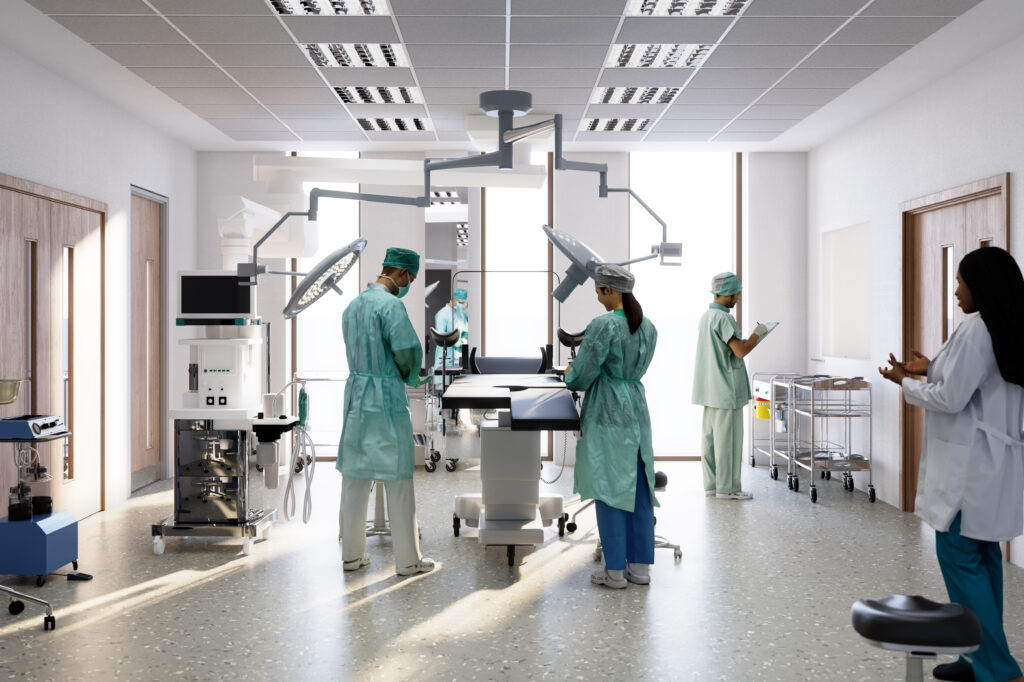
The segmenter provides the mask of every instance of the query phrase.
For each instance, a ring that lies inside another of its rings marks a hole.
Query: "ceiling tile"
[[[608,45],[575,45],[569,46],[547,45],[523,45],[513,44],[510,48],[510,63],[513,68],[545,68],[549,67],[568,68],[602,68],[608,51]],[[504,64],[504,55],[502,54],[502,67]]]
[[[792,68],[812,50],[812,46],[788,45],[719,45],[704,62],[701,68]]]
[[[648,68],[639,67],[635,68],[606,68],[601,75],[599,87],[682,87],[694,74],[694,69],[676,68]]]
[[[422,88],[423,94],[428,103],[437,102],[447,105],[471,105],[475,108],[478,108],[480,90],[476,88],[444,87],[446,88]]]
[[[510,29],[511,42],[515,44],[554,44],[558,45],[571,44],[598,44],[606,46],[612,41],[619,21],[617,18],[608,18],[578,16],[574,17],[512,17]]]
[[[213,67],[212,63],[191,45],[183,44],[113,45],[99,44],[94,46],[126,67],[144,67],[148,66],[157,67]]]
[[[316,88],[247,88],[250,93],[261,102],[268,105],[273,104],[331,104],[340,102],[334,92],[326,86]]]
[[[129,69],[156,87],[186,87],[234,87],[235,83],[219,69],[215,68],[190,67],[178,68],[137,67]]]
[[[551,88],[539,87],[531,89],[534,109],[538,109],[543,105],[553,105],[572,104],[583,105],[587,103],[592,92],[592,88]]]
[[[443,119],[464,121],[466,116],[470,116],[481,115],[477,100],[470,104],[455,105],[442,99],[435,99],[431,101],[442,101],[446,104],[430,104],[429,109],[430,115],[433,120]]]
[[[872,69],[827,69],[802,68],[794,70],[776,87],[783,88],[849,88],[876,71]]]
[[[340,116],[336,118],[311,118],[285,119],[284,121],[292,130],[301,135],[306,132],[331,132],[344,131],[357,132],[361,130],[358,124],[342,110]]]
[[[255,105],[253,98],[240,88],[230,87],[232,88],[160,88],[160,90],[177,101],[187,105],[220,105],[224,104],[235,105]]]
[[[85,3],[80,0],[25,0],[31,5],[45,14],[65,14],[80,15],[101,14],[105,15],[112,14],[151,15],[155,13],[141,0],[95,0]]]
[[[282,123],[276,119],[271,118],[253,119],[233,119],[215,118],[208,121],[219,129],[226,131],[238,132],[249,131],[268,131],[287,132],[287,128]]]
[[[188,42],[161,18],[150,16],[129,17],[109,16],[54,16],[53,19],[89,43],[109,43],[113,44],[134,43],[183,43]]]
[[[301,49],[296,44],[239,45],[225,44],[221,45],[201,44],[200,48],[222,67],[295,67],[310,66],[310,62]]]
[[[726,132],[716,135],[712,142],[756,142],[769,141],[775,139],[779,133],[773,132]]]
[[[236,131],[238,132],[225,132],[232,138],[239,141],[295,141],[299,139],[293,134],[289,132]]]
[[[586,118],[656,118],[665,110],[666,105],[662,104],[591,104],[586,111]]]
[[[754,105],[743,114],[742,119],[777,120],[789,119],[793,120],[805,118],[815,111],[819,109],[819,105],[787,105],[765,104],[758,103]]]
[[[850,44],[867,45],[890,44],[917,44],[952,20],[946,17],[906,18],[873,17],[854,19],[830,40],[828,44]]]
[[[911,45],[836,45],[828,44],[822,46],[803,63],[800,67],[837,68],[879,68],[885,65],[909,49]]]
[[[661,133],[656,129],[649,133],[644,139],[645,142],[707,142],[712,135],[709,133]]]
[[[283,119],[314,118],[322,118],[333,119],[348,116],[342,104],[336,100],[334,104],[329,105],[275,104],[268,104],[268,107],[273,114]]]
[[[748,88],[740,89],[718,88],[704,88],[698,89],[684,88],[675,100],[675,104],[749,104],[764,92],[764,88]]]
[[[374,118],[378,117],[391,118],[423,118],[427,116],[426,108],[419,104],[348,104],[348,108],[353,117],[364,118]]]
[[[366,136],[372,141],[408,142],[409,141],[435,141],[435,133],[428,131],[367,131]]]
[[[241,105],[191,104],[186,107],[201,117],[209,119],[218,118],[271,118],[271,114],[263,107],[257,104]]]
[[[338,68],[324,68],[319,71],[331,86],[355,86],[415,87],[415,82],[411,69],[398,67],[340,67]]]
[[[767,88],[786,74],[787,69],[705,69],[701,68],[695,75],[687,87],[692,88]]]
[[[875,0],[860,16],[912,16],[929,17],[942,16],[957,17],[978,4],[981,0]]]
[[[723,40],[723,44],[776,45],[818,45],[845,21],[840,18],[739,18],[733,28]]]
[[[505,17],[480,17],[450,16],[448,17],[396,17],[405,43],[416,44],[456,44],[505,43]]]
[[[574,16],[584,14],[592,16],[611,16],[618,17],[622,15],[628,0],[512,0],[511,7],[512,15],[551,15]]]
[[[451,131],[466,131],[466,123],[464,118],[458,119],[443,119],[433,118],[432,121],[435,128],[438,132]]]
[[[677,104],[669,106],[662,119],[701,119],[705,120],[724,119],[731,119],[739,114],[746,107],[742,105],[682,105]]]
[[[486,89],[504,89],[504,69],[472,68],[452,68],[448,69],[436,68],[417,68],[415,73],[421,87],[446,87],[450,86],[467,87],[478,87]]]
[[[788,129],[800,121],[796,119],[788,120],[773,119],[769,120],[747,119],[744,118],[733,122],[726,131],[727,133],[744,132],[769,132],[778,133]]]
[[[563,118],[563,130],[569,130],[569,123],[573,120],[579,120],[583,115],[587,108],[585,105],[569,105],[565,104],[559,105],[536,105],[530,115],[541,116],[552,116],[556,114],[562,114]]]
[[[611,142],[634,141],[642,141],[646,133],[642,132],[594,131],[578,131],[576,139],[580,141],[596,141]]]
[[[595,69],[520,68],[510,69],[509,85],[514,89],[528,89],[538,87],[593,87],[601,70]]]
[[[274,13],[266,3],[249,0],[149,0],[157,10],[166,15],[240,15],[263,16],[274,16]]]
[[[292,16],[282,17],[285,24],[299,43],[391,43],[398,42],[398,36],[395,30],[392,18],[388,16]]]
[[[659,132],[688,132],[713,133],[719,131],[729,124],[731,119],[704,120],[700,119],[662,119],[653,130]]]
[[[464,131],[437,131],[438,141],[469,141],[468,133]]]
[[[805,89],[794,88],[790,89],[775,88],[769,91],[759,100],[757,104],[774,105],[778,104],[793,105],[822,105],[834,99],[847,90],[843,88]]]
[[[268,17],[227,17],[206,16],[202,17],[170,17],[169,19],[195,43],[226,44],[293,44],[294,42],[276,18]]]
[[[506,10],[505,0],[388,0],[396,16],[412,16],[499,15],[504,17]]]
[[[300,137],[305,141],[344,142],[365,142],[367,137],[361,132],[303,132]]]
[[[717,43],[723,34],[733,22],[732,18],[706,17],[628,17],[623,22],[619,33],[614,39],[616,43]]]
[[[753,0],[742,16],[747,17],[828,17],[832,16],[847,17],[852,16],[865,4],[865,0]]]
[[[470,44],[454,45],[435,45],[407,44],[406,49],[408,53],[413,67],[418,70],[424,67],[432,68],[439,67],[446,67],[505,68],[505,54],[504,45],[474,45]]]
[[[324,85],[323,81],[316,70],[311,66],[305,67],[284,67],[280,68],[270,67],[234,67],[227,69],[229,74],[245,87],[315,87]]]

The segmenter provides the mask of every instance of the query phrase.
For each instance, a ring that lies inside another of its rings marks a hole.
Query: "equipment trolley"
[[[768,458],[769,466],[769,474],[772,479],[778,480],[777,452],[784,450],[788,443],[788,383],[801,375],[790,373],[768,372],[757,372],[752,375],[752,390],[755,406],[750,412],[750,449],[749,462],[752,467],[756,466],[756,456],[760,455]]]

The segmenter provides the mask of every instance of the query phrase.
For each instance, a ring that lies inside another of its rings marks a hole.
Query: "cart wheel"
[[[826,480],[830,480],[831,478],[831,472],[830,470],[826,470],[824,473],[824,477]]]
[[[821,479],[825,479],[825,472],[826,471],[822,470],[819,475]]]
[[[564,516],[560,516],[557,523],[559,536],[562,537],[564,536],[566,527],[566,522]]]
[[[749,459],[749,462],[751,467],[755,467],[756,465],[755,458],[752,454]]]
[[[72,562],[72,565],[74,570],[78,570],[79,567],[78,562],[77,560],[76,560]]]
[[[799,480],[798,476],[794,475],[793,480],[793,491],[795,492],[799,492]]]
[[[439,462],[441,458],[441,455],[439,451],[434,450],[431,451],[429,459],[433,462]]]
[[[794,489],[793,482],[793,478],[792,474],[788,474],[787,477],[787,482],[789,490],[793,490]]]
[[[681,549],[677,548],[674,551],[674,557],[677,561],[682,559],[682,554]]]
[[[36,586],[41,587],[45,584],[46,580],[46,576],[44,575],[37,575],[36,580],[35,582]]]
[[[153,536],[153,553],[158,556],[163,554],[165,549],[165,539],[161,536]]]
[[[812,503],[816,503],[817,501],[817,491],[816,486],[812,485],[810,489],[810,499]]]
[[[779,476],[778,467],[776,466],[772,466],[770,470],[770,477],[774,480],[778,480]]]
[[[436,462],[432,461],[428,461],[424,464],[426,472],[431,473],[435,472],[437,468]]]
[[[461,521],[459,517],[453,514],[453,529],[455,537],[459,537],[460,533]]]
[[[251,556],[253,552],[253,548],[254,542],[252,538],[246,537],[243,541],[242,550],[243,554],[247,556]]]
[[[515,566],[515,545],[507,545],[507,557],[509,566]]]
[[[577,529],[577,524],[573,522],[570,522],[566,524],[566,530],[570,533],[574,533]]]
[[[445,470],[450,473],[456,471],[457,466],[457,462],[454,460],[448,460],[445,465]]]
[[[52,616],[44,616],[44,631],[51,631],[55,630],[55,617],[51,615]]]
[[[8,608],[10,615],[17,615],[24,611],[25,606],[23,602],[19,600],[12,600],[9,604]]]
[[[869,486],[868,494],[869,498],[869,502],[874,503],[876,499],[876,494],[875,490],[873,486]]]

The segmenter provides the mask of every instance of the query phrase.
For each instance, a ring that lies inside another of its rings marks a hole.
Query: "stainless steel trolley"
[[[792,373],[766,372],[757,372],[752,375],[752,393],[756,404],[750,411],[750,449],[749,462],[752,467],[756,466],[758,454],[768,458],[769,474],[771,478],[778,480],[777,452],[783,450],[788,443],[788,389],[789,383],[801,375]],[[768,412],[767,420],[757,416],[756,403],[767,404]]]

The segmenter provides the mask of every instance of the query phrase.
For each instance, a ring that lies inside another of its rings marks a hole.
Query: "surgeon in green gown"
[[[400,299],[405,295],[419,271],[420,256],[412,250],[392,247],[387,250],[380,276],[346,307],[341,321],[349,373],[345,386],[343,428],[336,466],[343,476],[340,517],[344,570],[356,570],[370,563],[365,551],[367,507],[372,481],[379,480],[385,486],[397,574],[408,575],[433,570],[434,562],[420,555],[413,486],[414,448],[412,422],[405,386],[419,387],[425,380],[418,375],[423,356],[418,336]]]
[[[436,313],[433,328],[442,333],[448,333],[453,331],[457,328],[461,330],[460,339],[456,345],[447,349],[447,363],[448,367],[459,366],[461,362],[462,346],[469,343],[469,326],[467,302],[468,292],[461,288],[456,288],[453,292],[451,301]],[[444,349],[438,345],[435,349],[435,358],[434,365],[435,369],[441,369],[445,356]],[[438,386],[441,378],[436,378]]]
[[[598,267],[594,275],[598,300],[609,312],[594,319],[587,326],[582,344],[565,378],[566,386],[573,391],[585,391],[581,415],[581,438],[577,446],[574,490],[584,499],[594,499],[605,565],[591,575],[591,583],[613,588],[625,588],[628,582],[647,585],[650,581],[649,567],[654,560],[654,483],[652,431],[642,378],[651,363],[657,340],[657,332],[632,294],[634,276],[622,266],[605,264]]]
[[[751,398],[750,384],[743,358],[750,353],[767,332],[765,325],[759,323],[747,340],[742,339],[739,325],[730,312],[739,300],[742,287],[739,278],[731,272],[723,272],[713,277],[711,291],[714,299],[701,318],[699,325],[692,402],[704,406],[701,445],[705,494],[719,499],[752,500],[752,494],[741,489],[743,426],[742,410]]]

